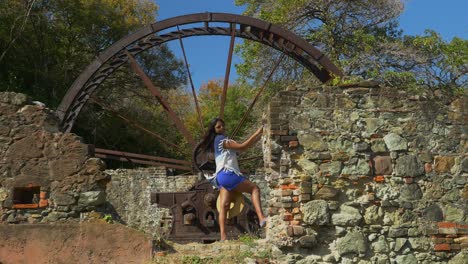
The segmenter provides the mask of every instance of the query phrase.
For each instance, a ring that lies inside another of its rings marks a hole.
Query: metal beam
[[[194,148],[196,144],[193,138],[190,133],[186,128],[167,102],[163,97],[159,88],[154,85],[150,79],[144,72],[143,70],[136,61],[134,57],[126,50],[125,51],[128,58],[132,68],[135,72],[142,80],[145,85],[161,104],[183,136],[184,136],[188,143]]]
[[[235,29],[235,24],[231,24],[231,36],[229,49],[227,63],[224,81],[223,89],[221,98],[220,111],[219,117],[224,120],[224,111],[225,103],[227,95],[227,91],[229,82],[230,71],[232,62],[232,58],[234,45],[236,28]]]
[[[187,59],[183,42],[181,37],[179,34],[179,40],[184,59],[185,64],[187,71],[189,79],[191,85],[192,93],[194,100],[197,113],[201,129],[203,129],[202,130],[204,134],[205,129],[204,127],[203,120],[202,116],[197,97],[196,93],[188,63]],[[177,29],[179,32],[179,28],[177,25]]]

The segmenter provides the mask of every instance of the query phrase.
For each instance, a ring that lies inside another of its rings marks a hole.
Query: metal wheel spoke
[[[263,92],[267,84],[276,70],[280,63],[283,59],[284,59],[285,55],[283,52],[279,58],[276,63],[269,75],[257,93],[255,97],[244,114],[241,120],[234,130],[230,137],[234,138],[250,113],[257,101],[260,96]]]
[[[220,115],[219,115],[221,119],[224,119],[224,108],[227,94],[227,90],[229,82],[230,71],[234,45],[235,38],[236,28],[235,24],[231,23],[231,36],[229,50],[226,69],[223,88],[221,100]]]
[[[184,60],[188,75],[191,86],[193,96],[199,121],[200,122],[200,126],[203,132],[205,131],[202,115],[199,105],[197,97],[192,78],[187,59],[183,42],[181,37],[179,34],[179,40],[181,48],[181,49],[183,53]],[[179,31],[179,26],[177,26],[177,30]]]
[[[102,108],[108,112],[121,119],[125,122],[143,131],[157,139],[168,146],[178,149],[179,151],[183,151],[183,149],[179,146],[175,144],[168,141],[161,136],[154,132],[146,128],[138,122],[134,121],[129,118],[124,116],[120,113],[114,110],[107,106],[101,101],[95,98],[90,98],[89,100],[94,103],[98,105]]]
[[[195,147],[196,144],[193,138],[187,129],[169,105],[167,101],[163,97],[159,88],[154,85],[150,79],[144,72],[143,70],[136,61],[134,57],[126,50],[125,51],[128,58],[132,68],[139,77],[141,78],[145,85],[157,99],[160,102],[164,109],[175,124],[176,126],[191,146]]]

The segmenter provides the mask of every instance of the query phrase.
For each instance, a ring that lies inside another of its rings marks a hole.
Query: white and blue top
[[[223,135],[217,135],[214,140],[215,157],[216,167],[215,175],[222,170],[229,171],[241,176],[242,174],[239,167],[237,157],[237,152],[233,150],[224,148],[223,144],[232,140],[227,137]]]

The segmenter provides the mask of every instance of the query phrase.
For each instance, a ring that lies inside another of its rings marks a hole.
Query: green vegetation
[[[404,9],[404,2],[400,0],[370,1],[324,0],[236,0],[237,4],[247,6],[246,15],[254,16],[290,29],[323,51],[333,61],[342,68],[346,76],[359,76],[363,79],[372,79],[381,81],[387,85],[414,90],[429,89],[443,89],[454,92],[468,88],[467,70],[468,66],[468,41],[456,37],[447,42],[435,31],[427,30],[423,36],[408,36],[403,34],[399,27],[398,18]],[[245,42],[242,46],[237,48],[237,52],[243,57],[244,63],[238,66],[238,71],[244,79],[252,79],[258,82],[258,75],[270,68],[277,51],[252,42]],[[301,69],[300,65],[287,61],[278,72],[276,80],[301,80],[310,84],[314,79]]]

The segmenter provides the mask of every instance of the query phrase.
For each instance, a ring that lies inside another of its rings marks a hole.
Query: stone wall
[[[171,224],[171,219],[170,210],[165,208],[160,208],[155,204],[150,204],[150,194],[153,192],[183,192],[187,191],[199,180],[199,176],[195,175],[175,176],[167,176],[165,168],[142,168],[138,169],[130,169],[106,170],[106,174],[111,175],[111,180],[108,184],[106,189],[108,202],[114,212],[117,219],[128,226],[136,228],[150,234],[155,238],[162,237],[170,230]]]
[[[156,167],[124,170],[105,170],[105,163],[101,160],[90,156],[87,144],[83,143],[80,137],[70,133],[60,133],[58,127],[58,120],[54,112],[24,95],[15,93],[0,93],[0,223],[48,223],[84,221],[107,214],[112,216],[112,220],[123,223],[157,237],[161,237],[170,228],[170,219],[169,210],[150,204],[150,192],[165,192],[188,191],[200,177],[192,175],[184,176],[168,176],[165,169]],[[27,202],[15,200],[17,190],[39,192],[37,200],[31,199]]]
[[[81,142],[80,138],[74,134],[58,132],[58,120],[53,112],[22,94],[1,92],[0,98],[0,222],[13,223],[27,222],[31,223],[44,222],[53,222],[79,218],[80,212],[93,210],[105,203],[105,186],[110,177],[103,173],[105,165],[100,159],[90,157],[88,153],[88,146]]]
[[[338,87],[322,87],[284,91],[273,98],[268,109],[268,130],[264,148],[266,172],[272,190],[269,202],[270,227],[267,231],[267,237],[280,248],[313,256],[314,261],[337,263],[444,263],[458,253],[451,263],[464,258],[468,245],[467,203],[468,195],[467,175],[468,167],[466,131],[468,110],[466,97],[445,97],[441,93],[414,95],[397,89],[383,88],[363,85],[358,86]]]

